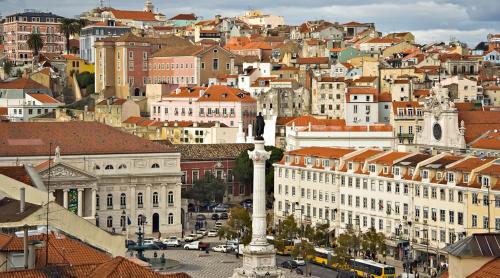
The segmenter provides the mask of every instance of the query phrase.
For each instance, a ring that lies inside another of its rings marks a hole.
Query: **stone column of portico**
[[[147,184],[146,187],[145,200],[144,204],[146,220],[145,230],[145,234],[146,232],[150,234],[152,231],[152,216],[151,209],[152,205],[151,198],[151,184]]]
[[[161,184],[160,201],[160,207],[161,211],[160,216],[160,232],[163,233],[167,231],[167,222],[168,210],[167,189],[167,185],[165,184]]]
[[[260,138],[256,138],[255,142],[255,149],[252,151],[248,151],[249,158],[253,160],[254,167],[253,182],[253,201],[252,224],[252,238],[250,244],[244,247],[243,252],[243,266],[234,270],[232,278],[255,277],[284,277],[282,272],[276,267],[276,255],[274,246],[268,243],[266,237],[266,215],[265,176],[265,165],[266,161],[270,156],[270,152],[265,151],[264,146],[264,141]]]
[[[91,201],[91,217],[96,217],[96,201],[97,189],[94,189],[94,187],[91,191],[92,194],[91,195],[92,200]]]
[[[82,217],[83,215],[83,193],[84,189],[82,188],[78,188],[78,216]]]
[[[67,209],[68,209],[68,191],[70,190],[66,189],[63,189],[63,207]]]
[[[131,224],[128,230],[130,234],[131,233],[135,233],[135,227],[137,222],[136,209],[136,201],[137,203],[136,196],[136,186],[134,185],[130,185],[129,189],[130,191],[129,198],[129,202],[130,212],[129,216],[131,220]]]

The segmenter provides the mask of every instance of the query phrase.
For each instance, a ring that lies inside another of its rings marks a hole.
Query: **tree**
[[[333,257],[333,261],[338,264],[339,268],[346,269],[348,268],[348,264],[349,260],[353,258],[356,254],[360,247],[360,238],[352,228],[353,227],[349,227],[346,231],[339,236],[336,241],[335,256]]]
[[[11,74],[13,67],[14,66],[12,62],[7,60],[6,60],[3,65],[3,70],[5,75],[8,76]]]
[[[28,38],[27,42],[28,46],[32,51],[33,52],[33,56],[38,56],[40,50],[43,48],[44,44],[44,43],[40,34],[36,33],[31,33]]]
[[[328,230],[330,225],[326,224],[321,224],[317,226],[309,239],[317,245],[320,246],[327,246],[329,242],[328,236],[329,236]]]
[[[375,260],[377,254],[385,254],[387,248],[385,240],[385,235],[382,233],[377,233],[375,229],[372,226],[368,231],[361,235],[361,246],[365,253],[365,255],[369,256],[371,259]]]
[[[245,150],[238,156],[235,163],[234,172],[235,177],[241,182],[247,185],[253,185],[253,161],[249,158],[247,150]],[[274,189],[274,167],[271,165],[281,160],[283,156],[283,150],[272,146],[265,146],[265,151],[271,151],[270,159],[266,160],[266,190],[268,193],[272,193]]]
[[[295,245],[292,251],[292,256],[296,258],[296,257],[301,256],[304,260],[306,263],[306,274],[311,272],[310,266],[310,262],[314,259],[315,253],[315,251],[314,246],[305,240],[301,240],[301,242],[300,243]]]
[[[221,228],[218,233],[219,237],[225,237],[228,239],[240,239],[241,244],[249,244],[251,240],[252,230],[252,221],[250,215],[246,209],[239,207],[233,207],[230,212],[230,217],[226,225]]]
[[[78,34],[83,27],[86,26],[87,22],[86,20],[80,20],[67,18],[63,18],[61,21],[61,31],[64,35],[66,40],[66,53],[69,53],[70,49],[70,36],[73,35]]]
[[[204,202],[217,201],[221,202],[223,198],[226,191],[227,186],[225,182],[217,178],[212,175],[205,175],[203,179],[197,180],[193,185],[191,190],[187,192],[185,198],[190,198],[195,200],[199,202]]]

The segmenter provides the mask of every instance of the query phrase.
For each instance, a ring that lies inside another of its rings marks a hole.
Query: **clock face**
[[[435,139],[439,141],[441,139],[442,135],[442,129],[440,125],[441,124],[435,123],[433,126],[433,135]]]

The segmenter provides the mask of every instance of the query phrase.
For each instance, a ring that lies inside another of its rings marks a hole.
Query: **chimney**
[[[194,121],[196,122],[193,122],[193,127],[198,127],[199,123],[198,125],[198,122]]]
[[[24,225],[23,227],[24,235],[23,241],[24,247],[24,268],[27,269],[28,269],[29,265],[29,259],[28,242],[28,225]],[[24,189],[23,187],[22,189]],[[23,209],[24,211],[24,208]]]
[[[312,126],[311,122],[308,122],[308,131],[310,132],[312,128]]]
[[[178,94],[182,91],[180,90],[182,89],[178,88],[176,89],[175,90],[175,94]]]
[[[25,188],[23,187],[21,188],[20,189],[20,200],[19,198],[20,205],[20,209],[19,213],[24,213],[25,209]]]
[[[28,269],[33,269],[35,268],[36,258],[36,244],[39,242],[35,241],[31,241],[28,246]]]
[[[215,127],[220,127],[220,122],[218,121],[215,122]]]

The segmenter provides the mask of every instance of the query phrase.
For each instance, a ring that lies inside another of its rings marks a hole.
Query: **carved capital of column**
[[[252,151],[248,151],[249,158],[255,162],[264,162],[270,158],[271,152],[264,151],[260,150],[254,150]]]

